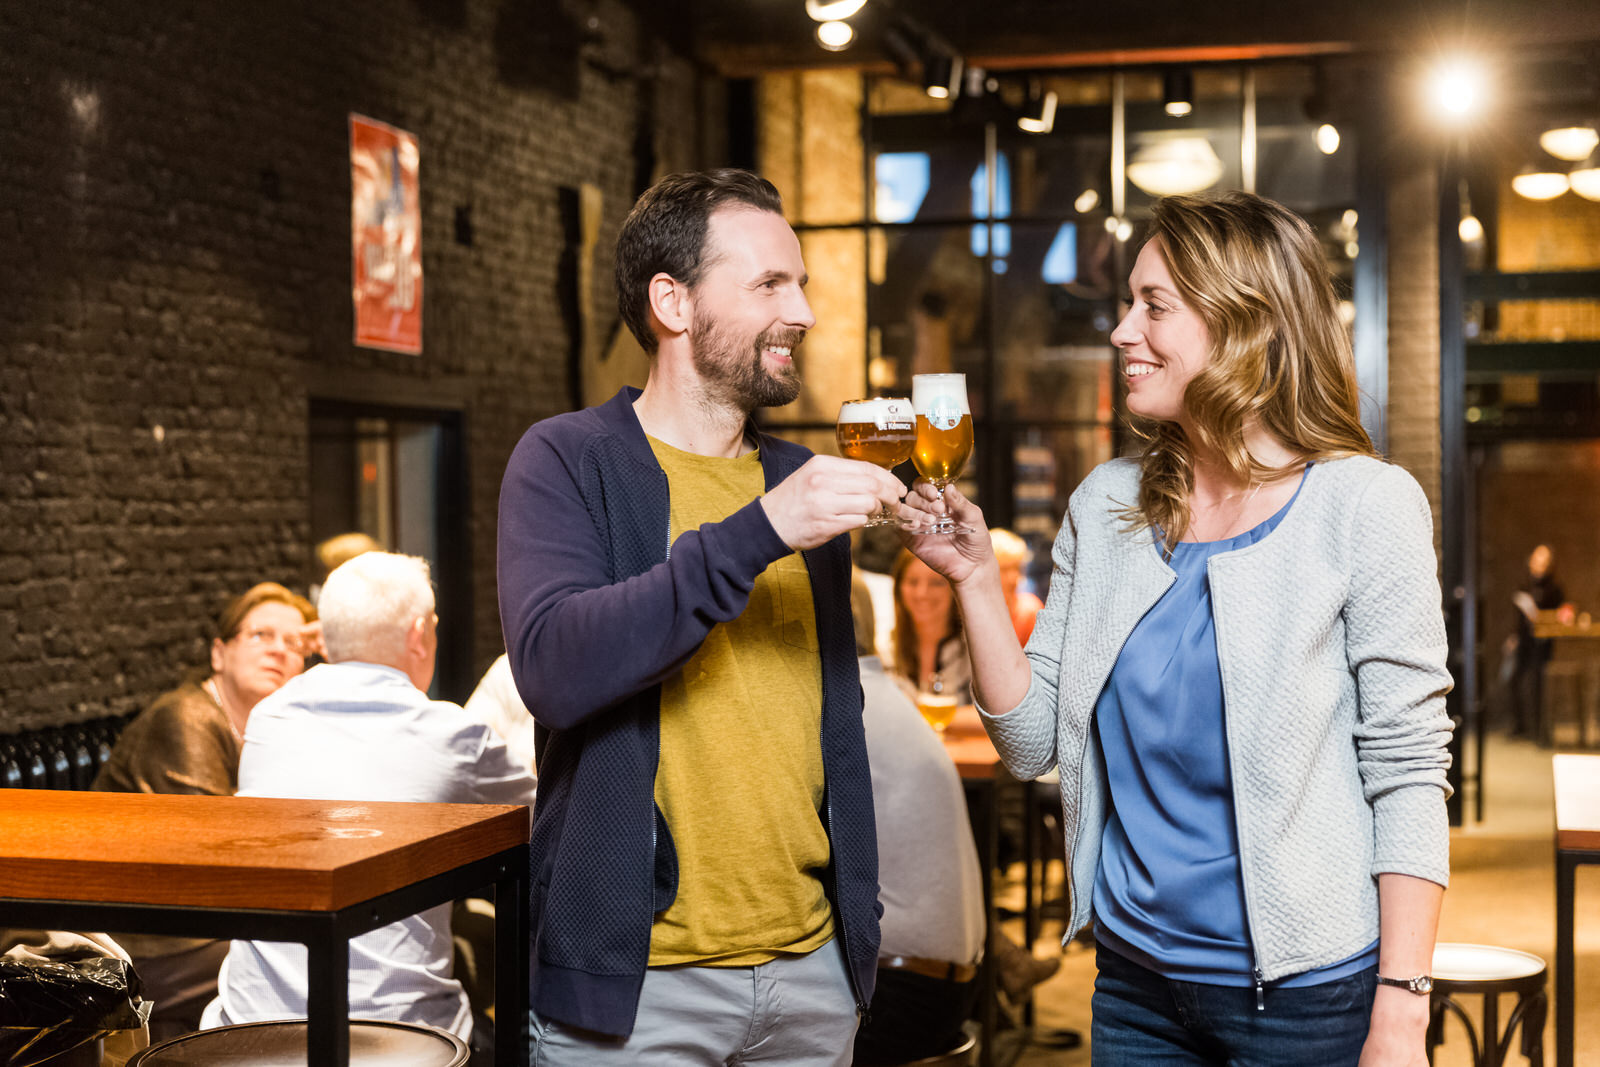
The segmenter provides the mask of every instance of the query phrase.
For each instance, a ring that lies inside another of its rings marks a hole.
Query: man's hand
[[[795,550],[812,549],[851,529],[862,527],[881,505],[894,508],[905,493],[904,487],[891,473],[865,462],[818,454],[760,498],[762,505],[775,531],[785,543]]]

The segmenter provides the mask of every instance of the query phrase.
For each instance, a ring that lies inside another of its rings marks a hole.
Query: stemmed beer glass
[[[960,475],[972,453],[974,442],[972,420],[967,397],[965,375],[960,373],[914,374],[912,404],[916,414],[916,441],[913,458],[917,471],[943,494],[946,487]],[[971,528],[956,522],[946,515],[930,523],[908,528],[915,534],[950,534],[972,532]]]
[[[836,423],[836,437],[841,454],[846,458],[868,462],[890,471],[911,457],[917,438],[917,424],[911,401],[902,397],[877,397],[843,402]],[[886,503],[865,525],[870,526],[900,525]]]

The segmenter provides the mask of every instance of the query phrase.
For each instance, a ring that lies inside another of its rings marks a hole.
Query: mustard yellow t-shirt
[[[831,854],[821,815],[824,781],[821,753],[821,684],[816,622],[807,567],[798,552],[776,561],[757,579],[746,609],[737,619],[715,626],[681,671],[662,684],[659,759],[654,793],[672,835],[680,872],[674,904],[655,917],[649,962],[651,966],[686,964],[748,966],[819,948],[833,936],[833,917],[821,882]],[[652,438],[649,444],[669,478],[671,537],[727,517],[765,492],[758,453],[729,459],[683,452]]]

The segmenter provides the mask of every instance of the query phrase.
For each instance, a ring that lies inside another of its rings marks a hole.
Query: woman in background
[[[1141,454],[1097,467],[1074,492],[1054,548],[1052,585],[1026,656],[1013,632],[988,534],[915,537],[916,552],[953,583],[966,626],[979,707],[1009,770],[1020,780],[1059,768],[1071,884],[1069,936],[1094,917],[1098,947],[1091,1047],[1095,1064],[1423,1066],[1432,948],[1448,868],[1446,647],[1428,501],[1408,473],[1377,458],[1359,420],[1353,358],[1315,232],[1274,202],[1237,192],[1217,200],[1171,197],[1156,204],[1151,235],[1132,270],[1130,308],[1111,336],[1144,444]],[[982,532],[982,513],[958,493],[917,483],[906,511],[952,515]]]
[[[971,703],[971,671],[960,616],[949,582],[908,551],[902,550],[891,571],[894,593],[893,670],[912,696],[920,692],[954,696],[959,704]]]
[[[305,654],[317,647],[316,613],[310,602],[278,584],[265,581],[229,601],[216,620],[209,667],[191,672],[177,687],[158,697],[124,729],[91,788],[104,791],[231,796],[237,789],[241,739],[254,705],[304,670]],[[156,1005],[149,1022],[153,1041],[198,1029],[200,1012],[216,992],[217,975],[228,948],[228,941],[118,934],[118,940],[132,957],[148,998]]]

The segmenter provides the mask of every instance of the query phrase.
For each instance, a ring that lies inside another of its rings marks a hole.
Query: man
[[[534,781],[490,729],[453,704],[428,699],[437,653],[437,619],[427,563],[419,558],[369,551],[341,565],[329,575],[318,601],[328,662],[312,668],[254,707],[244,738],[237,795],[339,800],[527,804],[533,802]],[[349,945],[349,1015],[434,1025],[471,1040],[472,1019],[467,997],[452,975],[451,905],[445,904],[356,938]],[[306,1016],[307,963],[303,945],[235,940],[221,971],[218,997],[205,1009],[202,1027]]]
[[[941,741],[883,667],[873,643],[875,614],[866,582],[856,582],[852,595],[876,818],[883,914],[878,980],[870,1019],[856,1036],[855,1064],[903,1063],[948,1052],[963,1039],[963,1022],[970,1016],[978,991],[975,979],[985,940],[985,918],[980,867],[960,778]]]
[[[798,395],[797,348],[813,323],[800,248],[772,185],[743,171],[668,176],[641,197],[619,233],[616,270],[620,312],[652,359],[645,390],[625,389],[605,405],[543,421],[526,434],[509,462],[500,498],[499,591],[506,646],[519,692],[539,724],[540,798],[533,827],[531,1020],[540,1064],[848,1063],[857,1017],[871,999],[878,943],[874,825],[849,603],[848,532],[904,493],[893,476],[867,463],[818,456],[762,433],[749,418],[755,408],[788,403]]]

